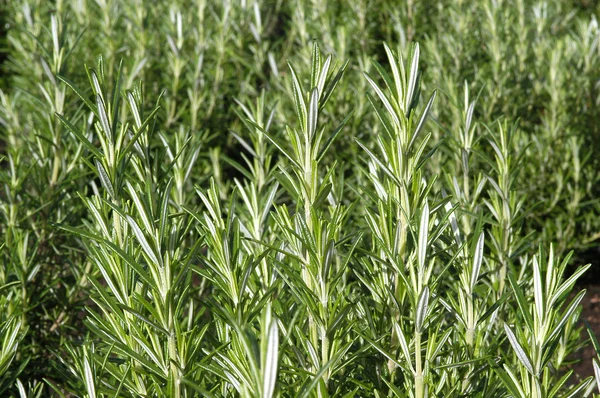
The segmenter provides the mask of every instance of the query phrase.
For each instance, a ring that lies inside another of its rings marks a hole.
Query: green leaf
[[[429,298],[429,288],[426,286],[421,293],[418,302],[416,310],[415,326],[415,330],[417,333],[421,333],[423,329],[424,321],[427,314]]]
[[[496,373],[500,378],[505,387],[507,387],[512,397],[529,398],[524,392],[518,382],[518,380],[512,372],[509,367],[505,365],[505,370],[504,370],[497,366],[493,365],[492,367]]]
[[[412,148],[412,146],[423,127],[426,121],[428,114],[435,99],[436,95],[436,91],[434,90],[422,114],[415,130],[408,145],[408,149]]]
[[[369,74],[363,73],[368,82],[375,91],[377,95],[383,104],[389,115],[392,119],[397,129],[401,125],[395,110],[391,104],[388,98],[379,87],[368,75]]]
[[[169,335],[169,332],[161,326],[155,322],[152,321],[143,315],[138,311],[132,308],[122,304],[119,304],[119,307],[125,311],[130,313],[140,320],[144,323],[151,327],[162,334],[166,337],[170,336]]]
[[[474,291],[479,275],[481,267],[483,256],[484,241],[485,237],[484,232],[481,232],[476,245],[474,254],[472,272],[471,271],[470,289],[471,293]]]
[[[102,164],[98,159],[94,159],[94,160],[101,182],[102,185],[107,192],[111,198],[115,199],[115,193],[112,184],[108,175]]]
[[[593,358],[593,366],[595,379],[598,390],[600,393],[600,366],[599,362],[597,358]]]
[[[429,207],[427,201],[426,201],[422,211],[419,231],[418,246],[418,263],[420,272],[424,271],[426,256],[426,252],[428,243],[429,213]]]
[[[385,42],[384,44],[384,48],[387,55],[388,61],[392,71],[392,75],[394,80],[397,98],[400,101],[402,101],[403,95],[402,89],[403,85],[396,58],[391,50]]]
[[[504,324],[504,328],[510,343],[517,355],[520,361],[530,374],[534,376],[538,376],[534,371],[533,367],[529,358],[527,354],[510,328],[505,322]]]
[[[537,260],[537,257],[533,257],[533,276],[534,296],[534,300],[537,316],[541,323],[543,323],[545,317],[545,313],[543,291],[543,284],[541,276],[540,266]]]
[[[133,185],[128,181],[126,183],[127,189],[135,205],[137,211],[145,229],[150,234],[154,232],[153,222],[147,212],[146,207],[142,202],[139,197]]]
[[[277,142],[274,138],[272,138],[270,134],[266,132],[263,128],[249,120],[247,121],[252,124],[257,128],[262,131],[262,132],[267,139],[286,157],[292,164],[298,168],[302,168],[301,164],[286,150],[279,144]],[[288,127],[286,127],[287,130],[291,129]]]
[[[600,356],[600,345],[598,341],[594,331],[589,323],[585,318],[583,321],[586,327],[589,336],[597,356]]]
[[[294,69],[292,65],[288,61],[288,65],[291,72],[292,78],[292,84],[293,88],[294,100],[296,107],[296,111],[298,118],[302,131],[307,131],[307,116],[308,114],[304,97],[302,86]]]
[[[405,99],[405,105],[404,110],[406,115],[408,116],[410,109],[411,104],[415,101],[414,97],[417,90],[417,82],[418,68],[420,53],[419,44],[415,43],[412,50],[412,60],[409,79],[407,85],[407,91]]]
[[[321,69],[321,57],[319,48],[316,41],[313,43],[312,60],[311,73],[311,77],[310,82],[311,88],[317,87],[317,81],[320,69]]]
[[[84,136],[79,129],[58,113],[55,113],[55,115],[65,126],[68,130],[72,132],[85,147],[98,159],[102,159],[103,157],[102,153]]]
[[[84,355],[84,365],[83,363],[84,369],[85,383],[87,391],[88,397],[91,398],[95,398],[96,396],[95,387],[95,383],[89,360],[87,355]]]
[[[364,145],[360,142],[356,141],[359,146],[368,154],[372,161],[378,165],[384,173],[390,177],[398,187],[403,185],[387,166],[383,164],[379,158]]]
[[[327,152],[331,145],[335,140],[352,115],[353,115],[354,111],[351,111],[344,119],[329,138],[323,146],[319,151],[315,162],[319,163]]]
[[[317,84],[318,94],[319,92],[321,103],[325,99],[324,96],[325,92],[324,94],[325,85],[327,78],[330,66],[332,60],[332,56],[328,55],[323,65],[322,64],[321,70]]]
[[[582,289],[571,302],[570,304],[563,314],[561,319],[549,336],[547,340],[551,341],[555,338],[561,333],[564,326],[569,319],[573,314],[578,307],[582,300],[585,295],[586,291]]]
[[[558,300],[569,292],[572,288],[575,283],[591,266],[591,264],[587,264],[586,266],[580,267],[573,273],[573,275],[560,285],[560,286],[554,293],[551,298],[549,302],[549,306],[553,306]]]
[[[349,62],[350,61],[346,61],[343,65],[332,78],[328,79],[326,84],[321,95],[320,102],[320,108],[322,109],[327,103],[333,92],[337,86],[342,77]]]
[[[144,252],[153,263],[153,264],[162,266],[162,261],[159,262],[159,260],[156,254],[149,244],[142,231],[135,220],[131,216],[127,215],[126,219],[133,231]]]
[[[317,126],[318,112],[318,104],[319,94],[316,88],[311,91],[310,97],[307,128],[307,132],[310,142],[312,139],[315,135]]]
[[[61,75],[57,75],[57,78],[60,80],[73,90],[84,102],[87,106],[89,110],[90,110],[98,117],[99,117],[97,109],[95,104],[85,95],[84,95],[82,91],[78,89],[74,83],[72,81]]]
[[[278,328],[276,319],[273,319],[269,328],[267,349],[266,354],[265,367],[263,370],[263,398],[271,398],[274,393],[277,376],[278,362],[278,351],[279,347]]]
[[[532,333],[534,329],[533,326],[533,321],[528,308],[528,304],[523,294],[522,290],[515,279],[511,272],[508,272],[507,275],[509,279],[510,284],[515,294],[516,300],[526,324],[526,325]]]
[[[109,144],[113,142],[113,134],[112,129],[110,126],[109,120],[106,112],[105,105],[100,95],[97,95],[97,104],[99,117],[101,126],[103,131]]]

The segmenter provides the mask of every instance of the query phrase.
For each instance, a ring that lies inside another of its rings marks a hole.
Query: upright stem
[[[501,265],[499,277],[499,284],[498,299],[502,296],[505,285],[508,268],[509,241],[510,235],[510,221],[506,219],[503,222],[504,226],[502,232],[503,233],[502,240],[502,253],[500,253],[501,257]]]
[[[180,371],[177,365],[179,361],[177,340],[176,327],[175,329],[174,318],[175,306],[171,298],[166,305],[168,319],[168,330],[169,334],[168,343],[168,349],[170,362],[169,373],[169,378],[173,384],[173,398],[179,398],[182,396],[181,387],[181,376]],[[168,294],[168,297],[172,297],[172,294]]]
[[[53,187],[56,183],[57,182],[60,171],[61,161],[61,155],[57,149],[53,161],[53,169],[51,177],[50,186]]]
[[[422,367],[421,348],[421,333],[416,331],[415,336],[415,398],[424,398],[424,384]]]
[[[21,304],[22,308],[21,321],[21,330],[25,330],[27,326],[28,322],[27,321],[28,299],[28,295],[26,287],[26,283],[22,283],[21,298],[22,302]]]
[[[310,144],[308,135],[306,132],[306,146],[305,151],[306,155],[304,169],[305,167],[304,178],[306,187],[311,187],[312,172],[311,163],[309,155],[310,149]],[[314,291],[311,275],[309,270],[310,264],[310,257],[308,248],[305,248],[304,253],[304,263],[302,271],[304,282],[309,290]],[[313,232],[313,226],[312,222],[310,193],[305,191],[304,198],[304,213],[305,221],[308,231]],[[311,342],[314,348],[318,350],[319,344],[319,333],[313,316],[310,312],[308,316]],[[318,394],[321,398],[321,389],[318,389]],[[315,363],[314,372],[318,371]]]
[[[171,329],[168,344],[170,362],[171,362],[169,371],[170,375],[169,377],[172,381],[174,388],[173,387],[174,398],[180,398],[181,396],[180,378],[179,371],[176,364],[177,362],[177,344],[176,340],[175,331]]]
[[[468,325],[466,332],[466,341],[469,349],[473,350],[474,340],[474,331],[475,323],[474,316],[473,301],[472,297],[473,293],[469,291],[469,295],[467,299],[467,307],[468,313],[467,317]]]
[[[473,293],[469,290],[467,298],[467,317],[466,342],[469,352],[470,358],[475,358],[474,346],[475,326],[475,318],[473,302]],[[469,364],[469,370],[463,380],[462,385],[462,392],[465,393],[468,389],[470,384],[470,380],[469,375],[473,368],[473,366]]]

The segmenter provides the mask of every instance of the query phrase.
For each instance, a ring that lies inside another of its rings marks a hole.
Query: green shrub
[[[394,2],[379,0],[321,2],[297,1],[72,1],[12,0],[2,6],[7,25],[0,105],[1,169],[0,174],[0,259],[0,393],[9,396],[155,397],[220,396],[266,397],[387,396],[563,397],[590,396],[599,390],[600,368],[594,359],[595,378],[573,374],[571,356],[588,343],[581,338],[580,304],[586,294],[574,286],[590,265],[578,267],[577,255],[599,240],[597,149],[600,36],[593,3],[511,0]]]

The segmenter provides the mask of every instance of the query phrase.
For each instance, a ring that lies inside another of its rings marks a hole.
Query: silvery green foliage
[[[284,1],[55,1],[29,0],[3,4],[8,25],[6,73],[0,93],[1,163],[0,244],[0,393],[9,396],[161,397],[222,396],[262,397],[395,396],[553,397],[592,396],[598,389],[598,361],[592,363],[597,376],[577,380],[569,369],[569,356],[585,343],[579,338],[581,292],[574,294],[575,283],[589,267],[572,268],[571,248],[584,248],[597,241],[597,134],[598,27],[593,6],[559,1],[411,1],[361,0],[352,2]]]

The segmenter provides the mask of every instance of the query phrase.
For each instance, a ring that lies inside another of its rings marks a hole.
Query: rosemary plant
[[[589,341],[581,336],[585,294],[579,280],[600,264],[580,266],[586,250],[597,250],[599,231],[598,151],[599,7],[594,2],[507,0],[393,2],[388,0],[329,1],[85,0],[69,1],[13,0],[1,3],[0,75],[0,395],[10,397],[377,397],[600,397],[600,363],[597,357],[589,365],[595,376],[576,375],[572,367],[579,349],[590,344],[600,353],[594,330],[588,327]]]

